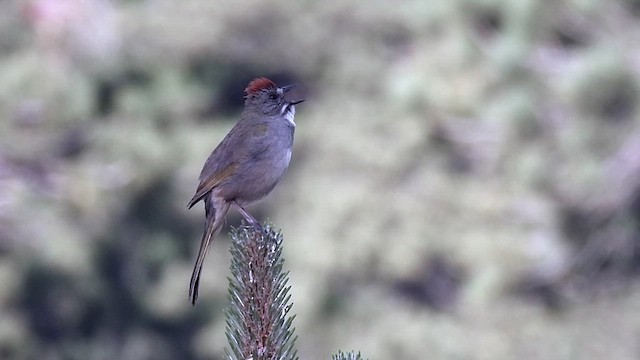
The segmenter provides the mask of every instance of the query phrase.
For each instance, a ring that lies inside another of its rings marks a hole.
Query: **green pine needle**
[[[226,334],[229,344],[225,351],[227,358],[234,360],[257,359],[297,360],[297,353],[293,346],[296,339],[292,325],[294,316],[288,315],[292,305],[290,298],[290,288],[288,284],[288,272],[283,272],[282,244],[283,238],[281,234],[273,229],[270,224],[260,231],[248,226],[244,226],[232,231],[231,258],[228,299],[229,306],[226,312]]]
[[[339,350],[337,354],[332,356],[332,360],[363,360],[363,358],[360,352],[357,353],[357,354],[353,351],[347,353],[343,353],[343,352]]]

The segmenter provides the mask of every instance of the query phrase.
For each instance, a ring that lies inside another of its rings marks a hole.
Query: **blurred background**
[[[221,359],[223,355],[229,248],[226,227],[207,257],[198,305],[192,308],[187,299],[188,283],[203,227],[203,205],[186,210],[204,160],[240,116],[245,85],[254,77],[269,76],[281,85],[298,82],[308,101],[298,107],[293,162],[284,180],[266,200],[248,209],[260,219],[273,221],[284,232],[286,267],[290,269],[298,348],[302,359],[327,359],[338,350],[359,350],[372,359],[638,359],[640,355],[640,1],[631,0],[582,0],[328,1],[84,0],[4,0],[0,6],[0,359]],[[227,224],[238,225],[241,217],[232,211]]]

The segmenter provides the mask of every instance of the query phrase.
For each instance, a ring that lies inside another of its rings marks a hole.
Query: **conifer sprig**
[[[283,238],[281,234],[273,229],[271,225],[267,225],[261,230],[257,230],[252,227],[244,226],[233,230],[231,236],[231,272],[228,296],[229,306],[226,312],[226,333],[229,345],[225,351],[229,359],[238,360],[255,359],[292,360],[297,359],[297,352],[294,348],[295,340],[292,324],[294,316],[288,316],[292,305],[290,298],[290,286],[288,286],[288,272],[283,272],[282,244]]]
[[[353,351],[346,353],[341,352],[343,351],[338,351],[338,353],[332,356],[332,360],[364,360],[360,352],[356,353]]]

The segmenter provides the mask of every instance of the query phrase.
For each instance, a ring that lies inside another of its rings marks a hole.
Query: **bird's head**
[[[291,116],[291,122],[295,111],[295,105],[305,100],[290,101],[285,95],[296,86],[295,84],[279,87],[272,81],[263,77],[252,80],[245,89],[245,108],[252,109],[262,114],[269,116],[275,116],[280,115],[286,117]]]

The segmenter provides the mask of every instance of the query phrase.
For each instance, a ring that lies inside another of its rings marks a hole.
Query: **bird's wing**
[[[216,186],[234,173],[238,165],[237,163],[232,161],[231,153],[238,145],[231,143],[235,141],[231,136],[232,130],[224,138],[207,159],[199,176],[199,184],[195,194],[188,204],[188,208],[190,208],[199,201]]]
[[[200,175],[200,182],[195,194],[188,204],[188,209],[202,199],[206,194],[223,181],[234,174],[245,158],[251,154],[265,147],[255,143],[256,139],[263,138],[267,131],[267,124],[254,124],[244,136],[231,136],[235,129],[232,129],[213,152],[206,162]],[[238,127],[240,123],[235,125]]]
[[[202,199],[206,194],[223,181],[233,174],[238,166],[238,163],[231,163],[226,166],[221,168],[216,169],[211,176],[206,176],[202,177],[195,194],[189,202],[187,207],[190,208],[196,203]]]

